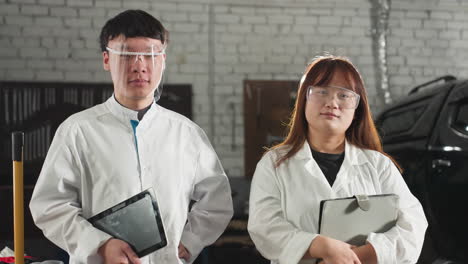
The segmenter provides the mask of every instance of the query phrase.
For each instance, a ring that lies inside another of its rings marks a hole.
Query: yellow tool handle
[[[12,132],[12,149],[13,171],[13,195],[14,217],[14,242],[15,264],[24,264],[24,193],[23,170],[23,156],[24,136],[24,132]]]
[[[14,199],[14,244],[15,260],[15,264],[24,264],[24,198],[23,167],[23,162],[13,161],[13,168],[14,180],[13,185],[14,189],[13,193]]]

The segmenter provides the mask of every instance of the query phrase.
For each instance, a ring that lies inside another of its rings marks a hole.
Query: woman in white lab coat
[[[317,57],[307,68],[299,85],[295,107],[292,115],[289,132],[285,140],[268,151],[258,163],[251,186],[249,219],[248,229],[252,239],[260,253],[274,263],[325,263],[329,264],[356,263],[416,263],[422,247],[427,223],[421,204],[410,192],[393,160],[383,152],[380,140],[372,119],[362,78],[352,63],[347,58],[331,56]],[[392,193],[399,195],[398,219],[396,225],[385,233],[370,233],[364,246],[356,246],[317,234],[320,201],[326,199],[349,197],[360,194],[372,195]]]

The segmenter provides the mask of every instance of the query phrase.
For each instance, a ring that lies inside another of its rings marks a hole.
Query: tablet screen
[[[149,193],[144,192],[131,198],[126,201],[115,206],[90,219],[90,222],[99,229],[109,234],[130,244],[139,257],[143,256],[155,250],[165,246],[166,242],[163,228],[157,208],[156,204]]]

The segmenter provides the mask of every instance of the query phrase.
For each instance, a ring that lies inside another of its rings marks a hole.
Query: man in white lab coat
[[[45,161],[31,200],[30,207],[34,221],[46,237],[70,254],[70,263],[172,263],[193,262],[202,249],[216,240],[224,230],[233,213],[229,183],[215,152],[202,129],[186,118],[156,104],[161,92],[159,86],[165,66],[168,33],[157,19],[142,10],[128,10],[109,20],[102,29],[100,39],[104,69],[110,72],[114,86],[114,94],[106,102],[71,116],[58,128]],[[158,199],[162,219],[166,230],[167,246],[149,255],[139,259],[129,245],[93,227],[86,219],[148,188],[153,188]],[[189,202],[195,201],[189,213]]]

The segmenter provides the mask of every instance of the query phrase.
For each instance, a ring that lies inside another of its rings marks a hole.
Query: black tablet
[[[152,192],[152,189],[148,189],[98,214],[88,219],[93,226],[105,232],[118,239],[120,239],[128,243],[140,258],[167,245],[165,232],[156,199]]]

